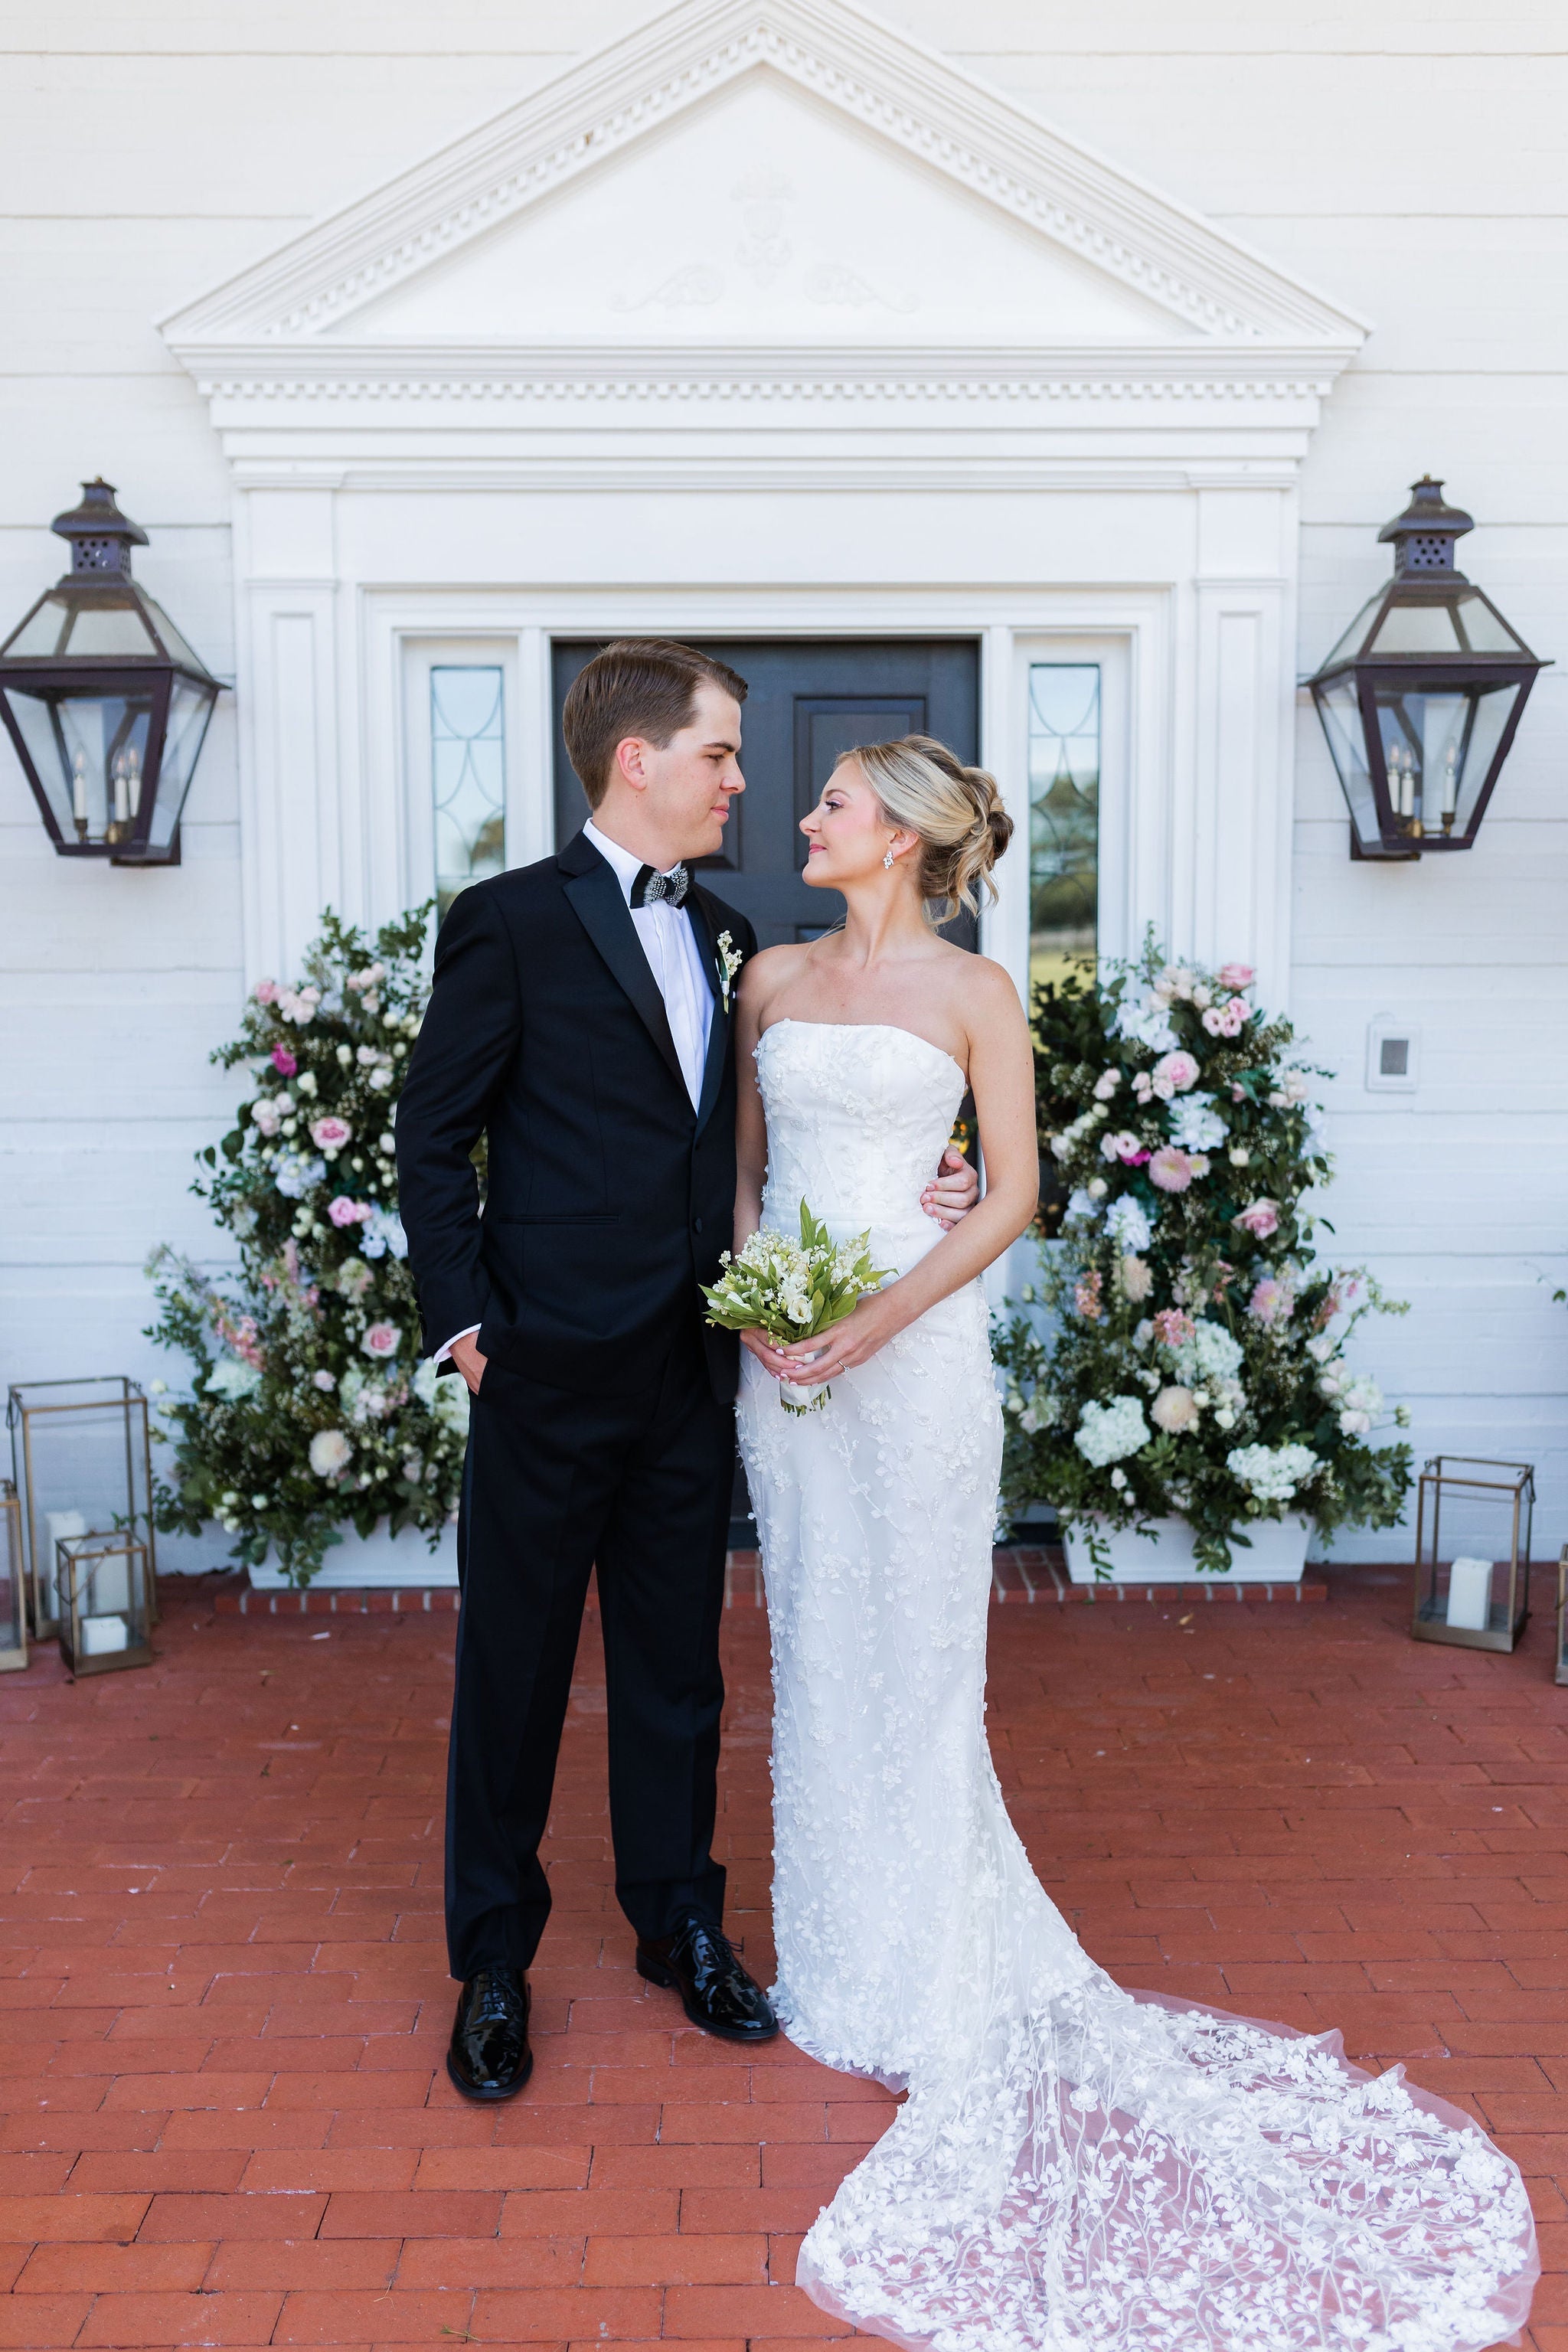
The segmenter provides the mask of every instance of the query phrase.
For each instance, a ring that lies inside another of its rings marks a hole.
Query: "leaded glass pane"
[[[505,866],[504,810],[505,789],[504,673],[500,665],[434,666],[430,672],[430,713],[436,881],[439,917],[444,917],[457,896],[471,882],[501,872]]]
[[[1101,739],[1100,670],[1099,663],[1039,663],[1029,665],[1028,757],[1030,815],[1031,983],[1058,980],[1069,969],[1093,961],[1097,948],[1098,880],[1098,816]]]

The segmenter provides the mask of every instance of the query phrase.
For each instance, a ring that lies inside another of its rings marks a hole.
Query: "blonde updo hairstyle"
[[[1014,828],[994,778],[982,768],[964,766],[942,742],[921,734],[856,749],[845,754],[843,764],[854,764],[874,793],[889,824],[919,835],[919,880],[929,919],[939,925],[951,920],[961,909],[977,912],[976,886],[982,884],[993,903],[997,897],[990,868],[1007,847]]]

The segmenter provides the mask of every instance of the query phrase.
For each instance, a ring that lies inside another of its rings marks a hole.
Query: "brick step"
[[[999,1547],[994,1551],[993,1600],[994,1604],[1105,1601],[1321,1603],[1327,1600],[1328,1585],[1321,1577],[1305,1577],[1300,1583],[1232,1584],[1221,1576],[1176,1584],[1073,1587],[1059,1549]],[[212,1599],[217,1615],[321,1616],[363,1614],[394,1615],[455,1612],[459,1605],[458,1591],[448,1587],[257,1592],[247,1577],[225,1580]],[[766,1606],[759,1553],[737,1549],[727,1555],[725,1608]],[[590,1589],[588,1608],[596,1607],[596,1597]]]

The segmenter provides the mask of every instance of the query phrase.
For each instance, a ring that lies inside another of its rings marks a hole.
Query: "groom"
[[[551,1908],[540,1856],[590,1570],[596,1568],[607,1685],[610,1807],[618,1899],[636,1933],[638,1972],[678,1991],[693,2023],[741,2043],[771,2039],[777,2022],[721,1931],[725,1870],[711,1857],[722,1685],[718,1645],[732,1468],[737,1339],[703,1323],[698,1286],[715,1282],[731,1237],[735,1176],[732,1014],[738,965],[756,950],[751,924],[693,880],[686,863],[719,853],[736,794],[744,681],[721,662],[680,645],[653,641],[610,645],[580,672],[563,708],[563,736],[593,817],[559,854],[468,887],[454,903],[437,939],[433,992],[396,1115],[399,1195],[428,1349],[468,1382],[473,1402],[458,1545],[462,1591],[448,1767],[446,1899],[449,1968],[462,1982],[447,2066],[456,2088],[476,2101],[509,2098],[531,2073],[526,1975]],[[945,1222],[972,1202],[973,1176],[955,1156],[926,1202]],[[488,1195],[481,1213],[472,1151],[488,1139]]]

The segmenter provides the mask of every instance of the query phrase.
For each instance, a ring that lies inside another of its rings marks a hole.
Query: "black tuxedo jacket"
[[[719,934],[749,958],[756,942],[747,919],[694,883],[686,901],[714,995],[701,1100],[693,1110],[658,991],[615,872],[580,833],[558,855],[469,887],[453,904],[437,941],[434,989],[395,1117],[399,1202],[429,1351],[477,1322],[480,1349],[500,1363],[559,1386],[623,1393],[647,1384],[668,1351],[670,1318],[700,1309],[696,1285],[715,1282],[733,1230],[735,1095],[731,1020],[719,980]],[[728,1402],[739,1386],[736,1337],[702,1326],[714,1394]],[[488,1196],[481,1216],[471,1153],[481,1134],[488,1136]]]

